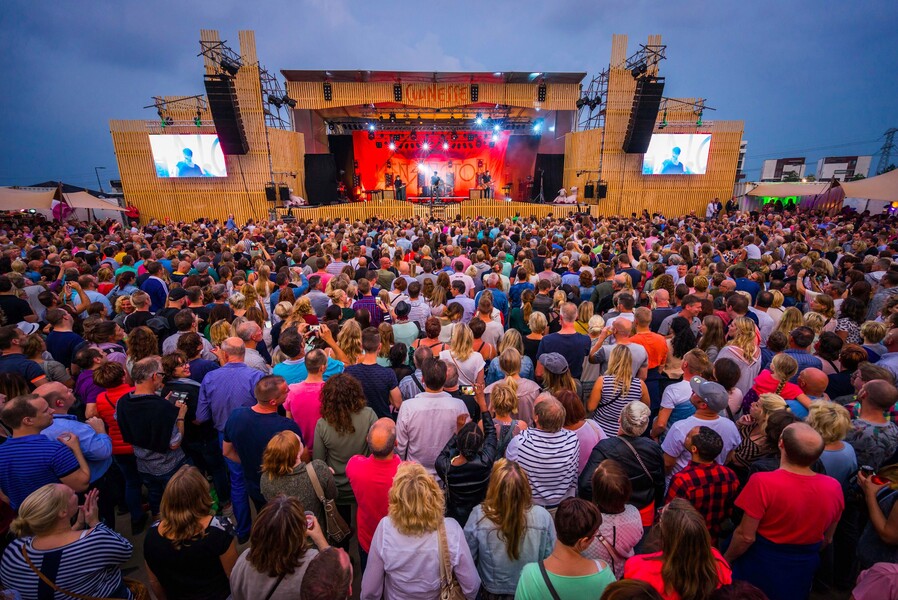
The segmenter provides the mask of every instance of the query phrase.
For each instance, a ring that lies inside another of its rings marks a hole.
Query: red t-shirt
[[[347,462],[346,473],[358,505],[357,516],[359,546],[366,552],[369,551],[374,533],[381,519],[388,515],[388,496],[390,488],[401,461],[396,454],[390,460],[378,459],[374,456],[366,457],[359,455],[354,456]]]
[[[775,471],[757,473],[751,476],[736,501],[736,505],[752,518],[760,520],[757,533],[773,543],[806,545],[821,542],[827,529],[840,518],[844,505],[844,500],[841,484],[835,479],[826,475],[816,474],[810,476],[797,474],[781,469]]]
[[[680,600],[681,596],[675,591],[666,591],[664,582],[661,573],[663,562],[660,558],[663,553],[657,552],[650,554],[637,555],[628,559],[625,564],[623,578],[628,579],[635,579],[647,582],[661,595],[664,600]],[[732,572],[730,566],[716,548],[712,548],[712,554],[717,560],[718,580],[717,588],[732,583]]]

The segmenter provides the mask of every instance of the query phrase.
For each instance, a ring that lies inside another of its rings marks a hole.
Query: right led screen
[[[643,175],[700,175],[706,173],[711,139],[711,134],[653,134],[647,151],[644,156],[643,169]]]

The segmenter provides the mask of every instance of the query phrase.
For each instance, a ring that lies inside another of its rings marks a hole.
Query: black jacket
[[[497,458],[498,439],[492,417],[487,411],[481,414],[485,439],[480,451],[473,459],[460,466],[451,466],[451,459],[459,454],[457,446],[457,436],[453,436],[441,452],[435,463],[435,470],[448,489],[447,508],[447,516],[454,518],[462,527],[466,524],[468,517],[475,506],[482,502],[485,497],[493,465]]]
[[[652,478],[648,476],[633,452],[618,435],[600,441],[593,450],[579,478],[579,494],[581,498],[592,500],[592,476],[600,462],[606,459],[613,459],[620,463],[632,483],[632,493],[629,503],[641,510],[654,501],[659,508],[664,501],[665,475],[663,451],[658,443],[646,437],[636,437],[626,436],[626,438],[637,452]]]

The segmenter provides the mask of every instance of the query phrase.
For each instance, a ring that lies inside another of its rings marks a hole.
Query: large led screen
[[[227,171],[223,152],[217,135],[205,134],[170,134],[166,135],[149,135],[157,177],[165,178],[196,177],[227,177]]]
[[[711,138],[711,134],[653,134],[647,151],[644,156],[643,169],[643,175],[696,175],[705,174],[707,167]]]

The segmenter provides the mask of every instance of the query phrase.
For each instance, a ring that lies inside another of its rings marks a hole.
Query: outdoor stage
[[[375,217],[387,219],[392,218],[405,219],[415,217],[429,218],[432,210],[429,205],[412,203],[388,199],[381,201],[348,203],[313,207],[296,208],[292,210],[293,216],[300,220],[333,220],[339,218],[355,221]],[[577,205],[537,204],[496,200],[475,200],[455,204],[434,206],[432,215],[437,218],[453,220],[457,215],[464,219],[481,217],[506,219],[517,216],[543,218],[550,215],[567,217],[579,211]],[[595,215],[595,204],[581,204],[580,209],[585,211],[588,206]],[[284,211],[278,211],[281,215],[288,214]]]

